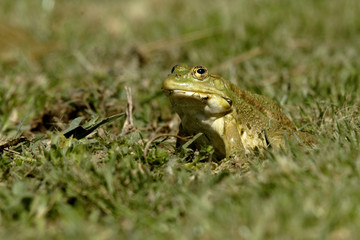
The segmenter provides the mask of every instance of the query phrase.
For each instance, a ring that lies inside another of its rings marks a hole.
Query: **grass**
[[[50,1],[3,0],[0,4],[0,146],[22,135],[33,141],[2,150],[0,161],[0,239],[306,239],[356,239],[360,234],[359,182],[360,178],[360,87],[360,23],[358,19],[360,4],[355,0],[288,1],[284,0],[226,1],[110,1]],[[319,146],[311,150],[290,145],[287,152],[270,151],[261,156],[251,156],[245,168],[237,169],[227,168],[214,172],[214,164],[203,160],[211,156],[211,148],[191,154],[175,152],[173,140],[156,139],[151,146],[148,155],[149,166],[145,165],[144,149],[148,140],[161,133],[177,133],[169,100],[161,92],[161,84],[173,65],[180,62],[192,65],[202,64],[240,87],[276,98],[298,127],[313,132],[319,139]],[[85,139],[66,139],[60,134],[75,117],[84,117],[83,123],[90,123],[125,111],[127,102],[124,86],[131,87],[133,94],[135,131],[122,136],[123,119],[110,122]]]

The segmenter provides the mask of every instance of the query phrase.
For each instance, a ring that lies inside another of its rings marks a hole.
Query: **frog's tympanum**
[[[265,148],[272,147],[276,148],[285,147],[286,140],[295,140],[301,144],[310,145],[315,144],[316,140],[314,136],[309,133],[298,131],[291,121],[282,111],[278,103],[268,97],[249,92],[238,88],[230,82],[218,76],[209,73],[205,67],[201,66],[196,66],[191,68],[186,65],[182,64],[173,66],[170,76],[164,81],[162,87],[164,91],[169,98],[174,109],[179,115],[182,121],[179,132],[179,136],[190,136],[201,132],[204,134],[195,141],[196,147],[204,145],[212,145],[215,150],[215,157],[220,159],[228,156],[234,153],[247,153],[252,150],[261,150]]]

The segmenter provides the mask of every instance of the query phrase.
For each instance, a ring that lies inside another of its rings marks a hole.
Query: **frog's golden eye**
[[[193,71],[195,78],[199,79],[197,80],[202,80],[206,78],[208,75],[208,71],[205,67],[201,66],[198,66],[194,67]]]

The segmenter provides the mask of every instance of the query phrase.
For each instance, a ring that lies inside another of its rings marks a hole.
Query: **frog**
[[[270,148],[285,149],[287,140],[295,141],[301,145],[314,146],[317,141],[314,135],[310,133],[298,130],[289,118],[282,110],[280,104],[276,101],[269,97],[238,88],[235,84],[217,75],[209,73],[208,69],[201,65],[190,67],[185,64],[177,64],[172,68],[171,72],[162,84],[162,90],[169,99],[174,110],[179,116],[181,120],[178,135],[182,137],[191,136],[202,133],[194,142],[196,148],[200,148],[205,145],[209,145],[213,146],[215,159],[221,159],[235,155],[244,155],[254,152],[260,152]]]

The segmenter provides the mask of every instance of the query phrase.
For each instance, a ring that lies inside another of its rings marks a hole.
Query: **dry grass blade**
[[[127,98],[126,117],[126,119],[123,126],[121,134],[123,136],[135,130],[134,124],[133,121],[133,106],[132,93],[131,88],[124,86],[126,92]]]
[[[213,69],[214,72],[227,67],[239,64],[253,58],[258,56],[264,53],[264,52],[265,51],[258,47],[257,47],[245,52],[240,54],[222,63]]]
[[[168,48],[185,43],[197,40],[208,37],[212,35],[216,32],[216,28],[209,28],[211,29],[207,29],[199,31],[192,32],[187,34],[172,38],[168,39],[164,39],[144,44],[137,47],[137,50],[141,53],[146,55],[154,51],[155,51]]]
[[[147,63],[152,53],[157,51],[166,50],[179,45],[204,38],[209,37],[215,33],[217,29],[213,28],[209,28],[211,29],[207,29],[199,31],[192,32],[187,34],[168,39],[164,39],[148,43],[138,46],[135,48],[135,52],[138,56],[141,63]]]
[[[84,54],[79,51],[80,50],[75,50],[73,54],[77,60],[86,71],[92,74],[96,72],[95,67],[84,55]]]

